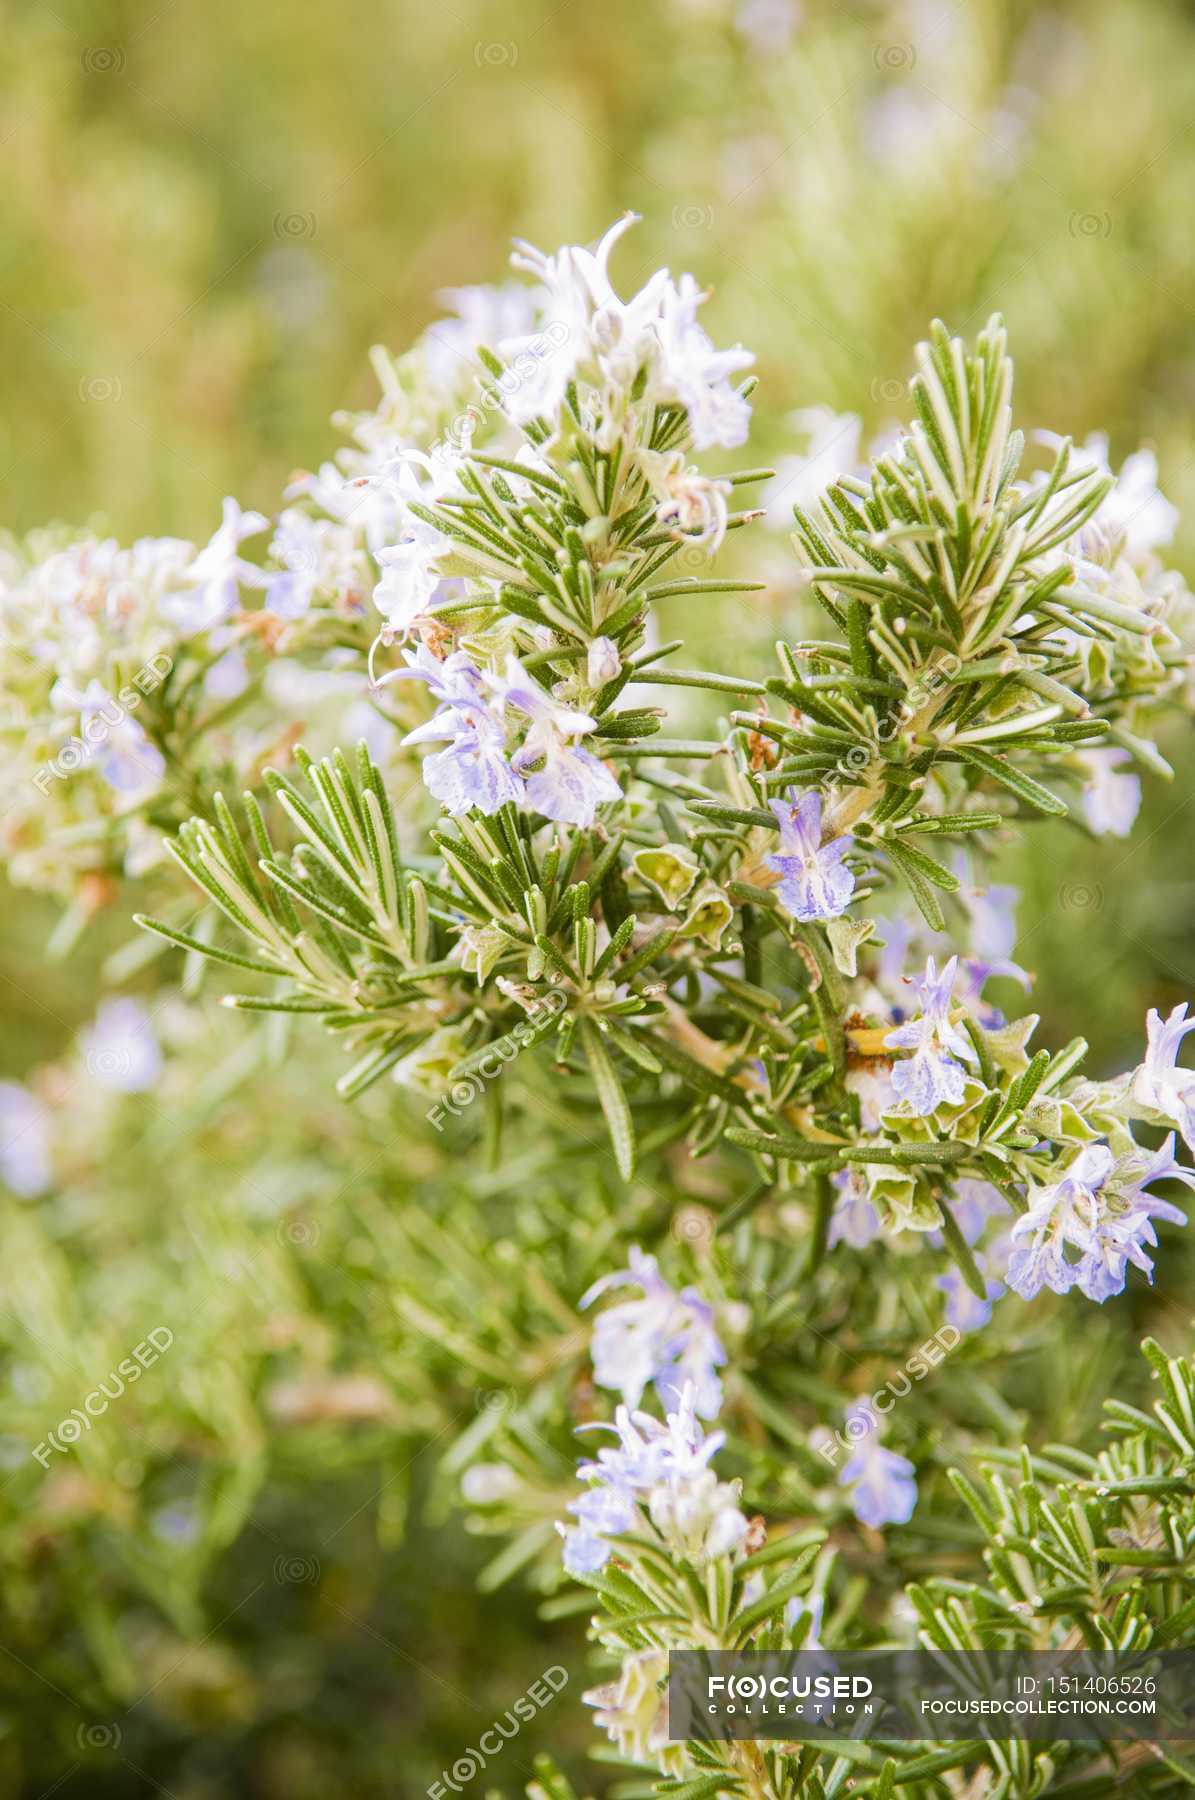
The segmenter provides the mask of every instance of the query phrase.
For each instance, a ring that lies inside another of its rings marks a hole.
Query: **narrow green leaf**
[[[588,1015],[583,1015],[580,1022],[581,1039],[611,1136],[620,1175],[627,1183],[634,1178],[636,1157],[634,1128],[630,1109],[620,1081],[600,1032]]]
[[[958,753],[962,759],[1008,789],[1035,810],[1048,815],[1065,816],[1068,810],[1065,802],[1024,772],[993,753],[973,747],[962,747]]]

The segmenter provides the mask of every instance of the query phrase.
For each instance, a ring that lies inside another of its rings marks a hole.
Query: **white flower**
[[[491,1505],[509,1497],[517,1489],[518,1479],[509,1465],[498,1463],[478,1463],[470,1466],[463,1471],[461,1478],[461,1496],[469,1503],[475,1505]]]
[[[503,358],[520,377],[506,397],[506,411],[516,423],[525,423],[538,416],[554,417],[570,383],[584,364],[596,362],[600,380],[628,389],[653,347],[653,329],[658,318],[661,295],[670,278],[659,270],[639,293],[624,302],[611,285],[607,267],[611,250],[637,218],[627,213],[606,232],[594,251],[567,245],[549,257],[519,239],[511,263],[535,275],[543,285],[545,329],[540,335],[510,337],[499,346]],[[546,352],[542,339],[551,333],[551,339]]]
[[[668,402],[686,408],[693,444],[698,448],[741,445],[747,434],[750,408],[730,378],[751,366],[755,358],[740,346],[718,352],[696,320],[697,311],[704,297],[689,274],[675,284],[666,270],[658,270],[638,293],[624,301],[613,288],[608,271],[609,253],[636,218],[628,213],[610,228],[593,251],[569,245],[549,256],[518,240],[512,263],[534,275],[545,289],[540,333],[507,338],[498,347],[511,375],[502,385],[508,417],[522,425],[538,417],[556,418],[570,383],[584,376],[595,390],[601,419],[598,435],[608,448],[616,441],[640,373],[645,376],[641,397],[646,407]]]
[[[729,519],[729,499],[733,489],[729,481],[705,476],[694,466],[685,466],[683,452],[667,454],[644,452],[641,459],[646,465],[650,457],[649,477],[653,491],[661,498],[656,517],[661,524],[671,525],[694,544],[704,546],[712,556],[724,541]]]
[[[590,644],[587,657],[587,684],[595,690],[603,687],[620,673],[622,665],[618,649],[612,640],[603,636],[594,639]]]
[[[477,352],[481,346],[493,350],[503,341],[532,334],[545,297],[521,284],[510,282],[500,285],[474,285],[441,290],[436,298],[451,308],[456,316],[439,320],[427,328],[419,342],[430,378],[437,386],[449,390],[460,385],[462,374],[472,377],[480,369]]]
[[[460,491],[454,460],[429,457],[418,451],[404,451],[389,464],[382,475],[373,479],[387,486],[400,521],[398,541],[377,549],[375,556],[384,573],[372,592],[375,604],[386,620],[385,635],[404,637],[432,600],[441,581],[437,560],[450,548],[450,542],[438,529],[409,510],[413,501],[429,508],[449,493]]]
[[[653,1488],[648,1497],[648,1511],[653,1523],[677,1553],[698,1566],[731,1552],[743,1539],[747,1530],[747,1520],[738,1506],[738,1489],[735,1485],[719,1482],[712,1470],[705,1469],[683,1484],[666,1484]]]
[[[667,1704],[668,1652],[652,1649],[626,1655],[617,1680],[582,1695],[585,1703],[596,1708],[596,1723],[604,1729],[622,1757],[636,1764],[653,1763],[664,1773],[679,1772],[685,1764],[684,1745],[670,1743]]]
[[[287,507],[280,513],[269,549],[270,558],[282,566],[266,572],[266,609],[290,620],[304,616],[318,593],[350,597],[357,587],[359,576],[355,539],[351,528],[329,519],[314,518],[297,507]]]
[[[805,510],[814,505],[827,488],[844,475],[858,474],[860,465],[861,421],[854,415],[837,413],[823,405],[793,412],[788,421],[809,439],[805,454],[792,454],[777,459],[775,476],[764,486],[762,498],[767,525],[773,529],[790,530],[795,506]]]
[[[1189,1149],[1195,1154],[1195,1072],[1177,1066],[1177,1059],[1183,1040],[1195,1027],[1195,1018],[1188,1019],[1186,1002],[1174,1007],[1164,1021],[1154,1008],[1147,1015],[1147,1049],[1145,1059],[1132,1076],[1131,1093],[1134,1102],[1178,1129]]]
[[[267,580],[262,570],[239,556],[239,546],[244,540],[268,528],[268,521],[260,512],[243,512],[237,500],[230,496],[223,501],[222,523],[186,571],[189,590],[164,598],[162,612],[184,637],[206,630],[226,619],[238,606],[240,585],[262,588]]]
[[[1128,751],[1118,748],[1101,748],[1078,753],[1077,759],[1086,776],[1082,796],[1084,815],[1093,834],[1126,837],[1131,833],[1140,807],[1142,792],[1140,778],[1134,773],[1121,772],[1120,765],[1131,761]]]
[[[670,281],[664,291],[657,331],[661,354],[649,388],[654,398],[676,401],[687,410],[693,444],[699,450],[716,446],[735,448],[745,441],[749,429],[750,405],[731,383],[731,377],[750,368],[756,358],[739,344],[726,351],[718,351],[697,321],[697,311],[705,297],[692,276],[685,273],[675,287]]]
[[[863,1062],[848,1068],[844,1081],[847,1091],[856,1095],[860,1106],[860,1123],[863,1131],[868,1134],[878,1132],[882,1125],[882,1115],[895,1107],[897,1100],[891,1077],[891,1067],[883,1062]]]
[[[1130,560],[1141,561],[1172,541],[1179,519],[1179,511],[1161,492],[1157,484],[1158,464],[1155,452],[1145,447],[1125,458],[1114,486],[1101,504],[1093,522],[1106,537],[1119,539]],[[1076,464],[1087,464],[1111,473],[1108,434],[1094,432],[1076,452]],[[1042,434],[1047,442],[1051,434]]]
[[[287,487],[286,499],[305,497],[336,521],[360,537],[374,554],[394,541],[400,528],[400,512],[389,486],[377,479],[403,447],[393,435],[384,446],[362,460],[367,466],[351,477],[332,463],[324,463],[317,473],[301,474]]]

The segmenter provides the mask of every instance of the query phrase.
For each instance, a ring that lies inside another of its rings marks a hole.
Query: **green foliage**
[[[554,1524],[575,1492],[576,1426],[605,1415],[578,1297],[640,1242],[711,1300],[729,1352],[723,1471],[781,1548],[818,1534],[827,1642],[863,1644],[899,1628],[1003,1642],[1128,1632],[1177,1643],[1191,1632],[1191,1251],[1168,1229],[1156,1276],[1103,1305],[1006,1301],[900,1404],[892,1439],[918,1466],[915,1519],[881,1537],[860,1526],[812,1439],[940,1329],[939,1270],[970,1275],[944,1194],[951,1175],[999,1175],[970,1126],[886,1152],[951,1246],[827,1250],[832,1171],[865,1164],[808,1136],[814,1116],[856,1134],[852,1081],[878,1048],[836,1004],[875,971],[879,936],[833,941],[784,920],[752,862],[776,846],[769,798],[830,776],[859,813],[859,884],[957,929],[960,847],[1019,884],[1041,1043],[1004,1067],[978,1030],[988,1144],[1027,1136],[1079,1066],[1081,1027],[1098,1077],[1140,1056],[1140,1013],[1191,993],[1183,798],[1191,762],[1179,731],[1146,741],[1182,670],[1164,634],[1140,630],[1141,596],[1055,578],[1041,520],[1087,504],[1074,450],[1050,451],[1033,505],[1017,498],[973,404],[957,446],[936,414],[954,359],[936,342],[913,407],[923,433],[815,506],[801,485],[800,555],[736,528],[717,592],[689,545],[617,545],[626,567],[593,562],[586,500],[545,489],[511,513],[484,443],[472,500],[454,508],[465,557],[503,549],[506,620],[551,630],[555,654],[524,659],[546,684],[574,673],[596,620],[611,624],[643,702],[605,693],[591,747],[635,787],[634,814],[615,830],[536,834],[523,816],[429,827],[411,757],[333,755],[356,738],[333,703],[250,692],[227,718],[197,680],[152,722],[170,766],[151,824],[173,831],[192,878],[146,862],[144,810],[30,781],[53,746],[41,710],[5,679],[5,750],[39,732],[32,761],[6,762],[5,1075],[28,1082],[55,1117],[53,1186],[4,1201],[1,1786],[35,1796],[422,1794],[551,1658],[569,1663],[566,1696],[471,1786],[549,1799],[752,1791],[718,1768],[671,1775],[586,1760],[584,1711],[582,1621],[602,1598],[563,1583]],[[1191,548],[1189,118],[1190,22],[1177,4],[804,9],[791,41],[759,53],[731,7],[478,8],[269,17],[218,3],[204,14],[13,16],[4,47],[15,126],[5,248],[21,290],[0,320],[9,377],[10,523],[102,516],[100,532],[209,531],[221,492],[270,509],[294,465],[323,459],[331,407],[367,395],[363,345],[412,339],[438,286],[499,271],[510,234],[585,237],[629,203],[644,209],[640,263],[694,266],[717,290],[710,312],[758,350],[762,380],[752,460],[791,469],[789,406],[851,407],[872,431],[904,409],[908,346],[936,313],[969,334],[998,305],[1014,328],[1020,419],[1158,444],[1165,490],[1185,505],[1177,560]],[[1193,1781],[1182,1755],[977,1747],[769,1760],[766,1780],[794,1796],[1180,1795]],[[155,1095],[113,1094],[74,1037],[114,983],[145,998],[167,1058]],[[1156,776],[1134,846],[1088,837],[1076,799],[1099,734]],[[42,1470],[29,1450],[160,1319],[178,1343],[72,1450]],[[372,621],[328,610],[270,643],[237,621],[250,669],[364,656]],[[463,1474],[509,1467],[516,1486],[481,1502]],[[495,1081],[477,1071],[521,1027],[533,1038]],[[992,337],[966,381],[1003,394]],[[1131,1346],[1144,1334],[1168,1346],[1152,1385]],[[205,964],[238,989],[232,1014],[210,1004]],[[52,916],[30,879],[68,900],[46,967]],[[403,730],[426,714],[390,689],[385,712]],[[313,761],[266,786],[300,737]],[[906,671],[925,682],[924,707],[902,714]],[[475,926],[477,975],[449,952]],[[163,935],[125,942],[134,907]],[[542,1033],[526,1002],[562,994]],[[660,637],[639,643],[649,588]],[[410,404],[391,362],[387,405]]]

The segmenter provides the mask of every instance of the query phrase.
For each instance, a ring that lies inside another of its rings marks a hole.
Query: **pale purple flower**
[[[1068,1244],[1085,1252],[1091,1244],[1100,1209],[1098,1193],[1115,1163],[1107,1144],[1085,1145],[1060,1181],[1030,1191],[1030,1207],[1014,1224],[1010,1233],[1014,1244],[1007,1272],[1008,1284],[1024,1299],[1033,1299],[1045,1285],[1060,1295],[1069,1291],[1078,1278],[1077,1264],[1065,1257]]]
[[[1115,1169],[1115,1190],[1098,1219],[1091,1240],[1078,1267],[1076,1283],[1089,1298],[1100,1301],[1123,1290],[1129,1262],[1141,1269],[1152,1283],[1154,1269],[1145,1248],[1156,1246],[1157,1240],[1152,1221],[1157,1218],[1172,1224],[1185,1225],[1188,1219],[1179,1207],[1147,1192],[1148,1185],[1159,1180],[1173,1179],[1195,1188],[1195,1174],[1178,1164],[1174,1156],[1175,1138],[1172,1131],[1156,1152],[1141,1151],[1120,1160]]]
[[[559,1527],[563,1540],[563,1560],[566,1571],[575,1576],[596,1573],[610,1556],[609,1536],[627,1533],[634,1529],[637,1517],[635,1496],[631,1488],[602,1482],[590,1487],[566,1508],[578,1520],[575,1526]]]
[[[45,1106],[28,1088],[15,1082],[3,1081],[0,1085],[0,1179],[15,1193],[23,1197],[32,1197],[45,1191],[52,1179],[49,1154],[50,1116]]]
[[[1076,1286],[1089,1298],[1099,1302],[1123,1290],[1129,1263],[1141,1269],[1152,1281],[1152,1266],[1146,1248],[1155,1246],[1154,1218],[1185,1225],[1186,1217],[1178,1207],[1147,1192],[1152,1181],[1174,1178],[1195,1187],[1195,1175],[1175,1163],[1173,1133],[1156,1153],[1137,1151],[1116,1162],[1106,1144],[1085,1145],[1059,1181],[1030,1192],[1030,1208],[1012,1227],[1013,1250],[1007,1274],[1008,1284],[1024,1298],[1033,1298],[1044,1285],[1061,1294]],[[1067,1247],[1079,1252],[1077,1259],[1067,1259]]]
[[[267,610],[283,618],[298,619],[307,613],[318,584],[319,562],[316,546],[316,522],[297,508],[285,508],[279,517],[277,527],[269,548],[269,555],[283,566],[279,569],[266,571],[264,606]]]
[[[853,838],[843,835],[822,844],[822,801],[817,789],[801,793],[791,788],[786,798],[769,802],[780,828],[780,850],[765,857],[765,866],[782,876],[777,891],[782,905],[800,922],[838,917],[848,908],[855,886],[855,878],[842,859],[852,846]]]
[[[1149,1194],[1146,1190],[1154,1181],[1173,1179],[1195,1188],[1195,1173],[1179,1164],[1175,1157],[1175,1135],[1172,1130],[1156,1151],[1141,1150],[1120,1160],[1116,1172],[1119,1197],[1134,1212],[1142,1210],[1173,1223],[1186,1224],[1186,1216],[1176,1207]]]
[[[796,0],[741,0],[735,18],[735,26],[757,56],[767,59],[783,55],[790,46],[801,17],[801,9]]]
[[[695,1412],[702,1418],[715,1419],[722,1404],[722,1386],[716,1371],[726,1360],[726,1353],[715,1331],[712,1308],[692,1286],[677,1292],[660,1276],[656,1259],[632,1245],[626,1269],[605,1276],[591,1286],[579,1303],[583,1308],[615,1287],[636,1286],[642,1290],[642,1299],[624,1301],[600,1313],[595,1320],[592,1347],[594,1379],[600,1386],[620,1391],[625,1406],[636,1408],[648,1383],[653,1383],[666,1411],[678,1403],[687,1383],[693,1383]]]
[[[162,604],[163,613],[185,637],[208,629],[224,621],[238,607],[240,586],[263,588],[267,580],[262,570],[239,555],[239,545],[245,540],[268,528],[268,520],[257,511],[243,512],[237,500],[229,495],[223,502],[222,523],[186,571],[187,590],[167,597]]]
[[[968,951],[964,966],[977,1000],[987,979],[992,976],[1009,976],[1028,989],[1031,977],[1011,958],[1016,940],[1015,908],[1019,898],[1019,890],[1011,885],[996,884],[985,886],[975,884],[966,852],[959,851],[954,858],[953,870],[960,883],[958,897],[968,914]]]
[[[912,1516],[918,1496],[914,1465],[906,1458],[884,1447],[873,1429],[857,1441],[855,1450],[838,1475],[838,1484],[851,1487],[850,1504],[860,1522],[877,1529],[887,1524],[904,1524]]]
[[[597,722],[586,714],[558,703],[525,672],[515,655],[507,658],[505,680],[496,683],[503,703],[527,715],[531,722],[523,743],[512,758],[512,769],[526,777],[526,806],[553,821],[587,827],[593,823],[598,806],[621,797],[621,787],[602,762],[572,740],[593,731]]]
[[[973,1178],[962,1178],[955,1185],[950,1200],[951,1209],[966,1243],[973,1246],[978,1242],[990,1220],[996,1216],[1008,1212],[1008,1204],[993,1183]],[[930,1241],[941,1241],[935,1232]]]
[[[1144,1062],[1134,1073],[1131,1086],[1132,1100],[1177,1127],[1190,1151],[1195,1155],[1195,1072],[1177,1066],[1177,1059],[1184,1037],[1195,1028],[1195,1018],[1187,1019],[1187,1003],[1182,1003],[1173,1008],[1164,1022],[1156,1009],[1150,1009],[1147,1018],[1147,1048]]]
[[[216,701],[227,701],[237,697],[244,692],[249,685],[251,677],[247,660],[241,648],[234,643],[208,668],[203,681],[203,690],[206,696]]]
[[[1134,773],[1120,773],[1120,765],[1131,760],[1127,751],[1119,748],[1089,750],[1079,754],[1086,777],[1082,797],[1083,810],[1088,825],[1094,834],[1127,837],[1131,832],[1141,804],[1142,791],[1140,778]]]
[[[971,1042],[949,1019],[958,959],[952,955],[939,975],[933,956],[927,959],[924,979],[918,984],[918,1016],[888,1033],[884,1041],[890,1047],[914,1050],[913,1057],[895,1063],[892,1074],[894,1090],[915,1115],[931,1116],[941,1104],[961,1105],[964,1095],[966,1073],[959,1059],[973,1063],[977,1057]]]
[[[196,1508],[184,1502],[159,1508],[151,1516],[151,1530],[159,1540],[174,1546],[194,1544],[200,1535],[202,1521]]]
[[[1006,1291],[1003,1282],[990,1276],[981,1252],[975,1260],[986,1289],[986,1298],[980,1299],[966,1283],[960,1271],[954,1266],[936,1277],[935,1286],[946,1295],[945,1320],[960,1331],[965,1332],[983,1327],[990,1321],[993,1302]]]
[[[831,1176],[831,1183],[839,1191],[829,1222],[828,1248],[843,1242],[859,1250],[874,1241],[881,1233],[880,1219],[868,1193],[866,1180],[860,1170],[841,1170]]]
[[[475,808],[487,815],[495,814],[504,803],[521,801],[524,790],[505,757],[505,732],[500,722],[487,713],[479,713],[463,724],[452,722],[441,711],[434,720],[403,740],[407,743],[443,736],[451,740],[447,748],[424,759],[423,776],[428,789],[451,816],[459,816]]]
[[[404,744],[447,740],[447,747],[424,759],[422,773],[428,789],[453,817],[476,808],[491,816],[506,802],[522,800],[523,786],[505,756],[505,727],[488,702],[479,671],[464,652],[455,652],[441,662],[423,643],[416,650],[405,652],[407,667],[390,672],[377,686],[401,679],[424,680],[438,704],[432,719],[405,735]]]
[[[138,1001],[128,997],[106,999],[101,1003],[93,1024],[80,1034],[80,1045],[88,1071],[103,1085],[117,1092],[134,1093],[146,1091],[155,1085],[162,1068],[161,1053],[149,1014]]]
[[[93,678],[82,692],[60,677],[51,691],[51,701],[57,710],[78,711],[80,722],[80,742],[86,760],[94,761],[102,777],[115,791],[132,796],[156,786],[165,772],[165,759],[124,705],[112,696]]]

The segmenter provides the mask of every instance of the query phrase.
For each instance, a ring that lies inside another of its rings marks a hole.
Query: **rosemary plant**
[[[145,822],[171,825],[168,759],[190,780],[196,810],[167,843],[188,878],[143,925],[171,946],[236,972],[232,1008],[330,1032],[344,1049],[343,1099],[397,1083],[408,1130],[480,1144],[480,1183],[540,1155],[560,1195],[494,1237],[441,1203],[381,1225],[404,1326],[429,1358],[501,1389],[444,1458],[479,1526],[507,1537],[485,1581],[530,1575],[551,1618],[587,1609],[612,1679],[589,1696],[639,1794],[788,1796],[1098,1794],[1114,1763],[1150,1795],[1195,1782],[1189,1762],[1152,1743],[1122,1758],[1097,1746],[688,1746],[670,1741],[660,1693],[669,1649],[915,1641],[942,1648],[1190,1643],[1195,1376],[1147,1344],[1164,1395],[1151,1413],[1114,1404],[1111,1449],[991,1453],[983,1475],[951,1475],[965,1422],[1015,1439],[1025,1424],[989,1378],[1042,1290],[1100,1304],[1151,1271],[1158,1226],[1186,1222],[1163,1183],[1195,1184],[1175,1147],[1195,1148],[1195,1077],[1178,1064],[1188,1009],[1149,1013],[1140,1063],[1112,1078],[1086,1074],[1084,1039],[1039,1047],[1034,1014],[999,1011],[1030,979],[1013,959],[1012,895],[989,876],[1016,837],[1052,817],[1092,832],[1128,832],[1146,775],[1171,773],[1152,736],[1162,715],[1191,707],[1192,595],[1158,558],[1169,511],[1140,459],[1117,480],[1098,450],[1014,430],[1012,365],[998,318],[969,347],[937,324],[918,351],[908,430],[793,516],[793,620],[773,667],[691,668],[663,623],[720,595],[753,607],[749,532],[779,492],[772,470],[722,465],[749,435],[752,355],[706,336],[696,282],[661,271],[623,300],[607,269],[625,219],[594,250],[517,251],[535,286],[471,301],[476,389],[443,372],[426,341],[405,359],[378,358],[384,397],[344,458],[294,483],[261,566],[241,559],[240,537],[267,524],[229,509],[209,549],[164,549],[67,551],[70,581],[100,581],[106,625],[152,615],[155,653],[193,660],[192,686],[221,666],[244,723],[230,762],[250,777],[239,801],[218,790],[219,771],[163,713]],[[307,670],[371,703],[360,741],[296,746],[278,680]],[[598,1388],[620,1396],[609,1443],[575,1475],[575,1425],[602,1426]],[[37,690],[28,705],[83,718],[106,699]],[[36,565],[20,581],[50,604],[65,575]],[[509,1307],[478,1297],[517,1262]],[[564,1778],[546,1769],[538,1792],[561,1800]]]

